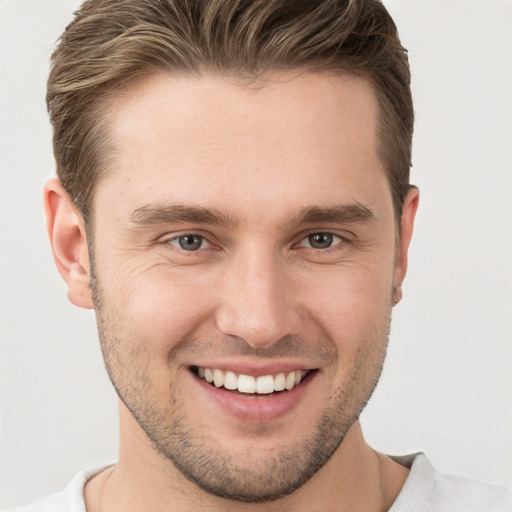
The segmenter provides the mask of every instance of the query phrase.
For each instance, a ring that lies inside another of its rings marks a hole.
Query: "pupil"
[[[179,244],[182,249],[190,251],[192,250],[196,250],[200,248],[202,243],[202,237],[194,235],[184,235],[179,238]]]
[[[328,233],[316,233],[308,236],[310,245],[314,248],[321,249],[327,248],[331,246],[333,241],[333,235]]]

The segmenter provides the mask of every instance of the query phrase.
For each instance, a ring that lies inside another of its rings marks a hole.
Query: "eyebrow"
[[[360,204],[342,204],[328,207],[316,206],[311,206],[302,209],[298,217],[290,220],[292,224],[331,223],[349,224],[367,221],[374,219],[375,217],[371,210],[365,206]]]
[[[215,209],[196,206],[189,206],[177,204],[169,205],[146,205],[133,211],[130,217],[131,222],[143,226],[178,223],[183,222],[222,226],[233,229],[240,224],[240,219],[230,213]],[[376,218],[371,210],[360,204],[341,204],[327,207],[315,205],[302,208],[298,215],[289,218],[286,224],[293,225],[328,223],[349,224],[368,221]]]
[[[131,221],[136,224],[146,226],[150,225],[169,224],[184,222],[225,226],[231,228],[236,227],[239,223],[237,218],[219,210],[196,206],[188,206],[176,204],[170,205],[147,205],[133,211],[130,217]]]

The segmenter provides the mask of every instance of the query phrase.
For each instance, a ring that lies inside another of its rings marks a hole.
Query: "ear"
[[[396,255],[395,262],[394,278],[393,303],[395,305],[402,299],[402,284],[407,272],[408,258],[408,251],[414,228],[414,221],[419,202],[419,191],[417,187],[412,187],[407,194],[404,201],[401,218],[401,223]]]
[[[69,299],[74,305],[91,310],[94,306],[90,286],[90,268],[87,242],[83,218],[58,179],[54,178],[47,182],[44,189],[44,204],[46,216],[48,233],[54,258],[57,268],[67,285]]]

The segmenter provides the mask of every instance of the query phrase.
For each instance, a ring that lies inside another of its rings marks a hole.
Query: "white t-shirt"
[[[512,512],[512,490],[506,487],[483,484],[464,477],[440,474],[432,466],[423,453],[392,458],[411,470],[403,488],[389,512]],[[87,469],[77,474],[63,491],[53,494],[26,506],[4,511],[5,512],[86,512],[83,494],[84,484],[96,474],[110,466],[105,465]]]

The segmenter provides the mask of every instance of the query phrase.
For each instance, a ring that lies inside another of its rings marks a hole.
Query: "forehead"
[[[389,192],[382,166],[377,154],[377,104],[372,87],[365,80],[351,76],[285,73],[266,76],[264,81],[247,86],[231,81],[223,76],[178,77],[162,74],[152,76],[134,85],[116,100],[109,122],[109,134],[113,150],[110,167],[98,185],[96,198],[109,197],[114,187],[121,195],[128,208],[141,207],[150,202],[206,203],[214,207],[225,206],[228,199],[231,208],[255,206],[254,213],[264,205],[298,207],[305,203],[312,204],[388,200]]]

